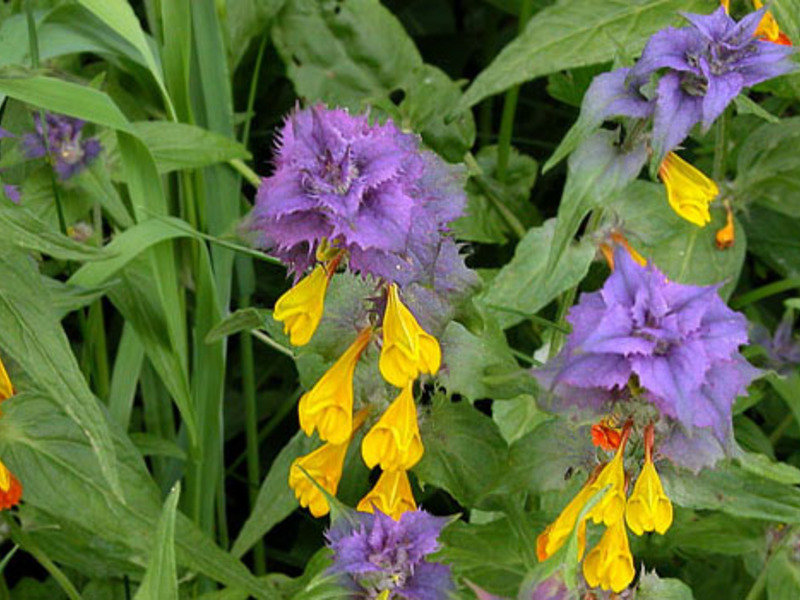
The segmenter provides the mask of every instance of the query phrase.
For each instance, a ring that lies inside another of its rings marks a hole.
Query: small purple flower
[[[392,121],[371,124],[368,115],[352,115],[343,109],[331,109],[318,105],[291,113],[279,134],[274,173],[264,180],[259,190],[249,226],[258,236],[257,243],[285,262],[298,276],[314,263],[317,248],[324,241],[347,252],[350,270],[364,274],[370,274],[401,285],[417,282],[432,286],[436,278],[448,278],[440,272],[443,264],[454,273],[464,266],[461,258],[452,266],[452,254],[459,255],[454,242],[445,236],[448,223],[461,215],[465,199],[457,173],[433,153],[421,149],[419,136],[401,132]]]
[[[82,139],[82,132],[85,122],[71,117],[46,113],[44,124],[38,114],[33,114],[36,132],[25,134],[22,139],[22,148],[25,155],[29,159],[45,157],[49,155],[55,170],[62,181],[67,180],[82,170],[95,159],[102,149],[100,143],[96,138]]]
[[[426,561],[425,557],[439,549],[438,536],[449,519],[433,516],[422,510],[404,512],[398,521],[378,511],[372,513],[357,513],[358,524],[354,525],[342,519],[327,532],[328,545],[333,551],[332,571],[349,575],[350,583],[358,587],[358,597],[375,598],[388,591],[386,598],[405,598],[411,600],[444,600],[454,588],[449,566]]]
[[[3,184],[3,190],[6,197],[13,202],[19,205],[21,198],[21,194],[19,188],[19,186],[10,184]]]
[[[583,295],[568,317],[572,330],[563,349],[553,362],[538,372],[540,382],[550,388],[562,406],[607,412],[612,404],[623,404],[639,397],[656,408],[668,424],[672,422],[690,441],[694,431],[708,430],[725,449],[731,440],[731,409],[734,401],[758,373],[739,353],[739,346],[747,342],[747,321],[742,315],[729,309],[717,295],[718,286],[692,286],[671,282],[654,266],[643,267],[636,263],[624,249],[617,249],[614,259],[615,270],[600,291]],[[661,446],[662,453],[669,456],[667,446]]]
[[[795,67],[789,58],[793,51],[791,47],[764,41],[753,36],[764,13],[763,9],[749,14],[737,23],[721,6],[710,15],[684,14],[690,25],[679,29],[669,27],[653,35],[645,47],[640,59],[629,75],[636,81],[646,81],[656,71],[667,69],[660,79],[656,90],[653,133],[653,147],[659,161],[685,138],[694,125],[701,122],[704,130],[708,129],[714,121],[743,89],[792,71]]]

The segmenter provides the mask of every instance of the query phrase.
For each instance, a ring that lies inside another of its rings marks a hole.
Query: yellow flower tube
[[[635,572],[624,521],[620,519],[607,529],[600,541],[587,555],[583,562],[583,574],[588,584],[592,587],[598,587],[618,593],[627,588],[633,580]]]
[[[700,171],[671,151],[662,163],[659,169],[659,175],[666,188],[668,201],[673,210],[682,218],[702,228],[711,221],[709,209],[709,204],[719,193],[719,189],[715,182]]]
[[[312,389],[301,397],[298,409],[300,425],[303,431],[309,436],[317,429],[321,439],[336,444],[344,443],[349,439],[353,426],[353,377],[357,361],[371,339],[372,329],[368,327],[363,330],[347,350],[317,382]]]
[[[412,392],[413,384],[409,383],[392,403],[380,419],[371,429],[363,439],[361,448],[364,461],[370,469],[378,465],[385,471],[408,470],[420,461],[424,451],[418,424],[417,411]]]
[[[645,429],[645,461],[641,472],[636,482],[632,493],[627,503],[625,515],[628,526],[636,535],[641,535],[647,531],[654,531],[663,535],[673,523],[673,508],[671,502],[664,492],[663,487],[654,465],[652,457],[652,450],[654,438],[654,429],[652,423]]]
[[[441,362],[441,351],[438,341],[432,336],[423,330],[412,313],[400,300],[397,285],[392,283],[388,289],[387,302],[383,322],[383,345],[379,362],[380,371],[386,381],[395,386],[402,388],[417,378],[420,373],[435,374],[439,369]]]
[[[284,323],[284,333],[289,333],[291,345],[302,346],[308,343],[315,332],[323,315],[324,307],[324,301],[329,281],[329,277],[324,266],[318,264],[312,272],[279,298],[274,308],[273,315],[274,320]]]
[[[15,391],[2,360],[0,360],[0,401],[6,400],[15,394]]]
[[[309,454],[295,459],[290,467],[289,484],[302,507],[307,507],[314,517],[320,517],[326,515],[330,510],[329,503],[323,494],[299,467],[301,466],[320,486],[333,496],[336,494],[341,477],[348,446],[348,441],[340,444],[327,443]]]

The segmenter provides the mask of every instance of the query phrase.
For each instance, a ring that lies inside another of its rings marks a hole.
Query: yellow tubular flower
[[[328,274],[322,265],[317,265],[312,272],[278,299],[273,312],[273,318],[277,321],[284,323],[284,333],[289,333],[291,345],[302,346],[308,343],[316,330],[323,313],[325,296],[329,280]]]
[[[772,42],[776,42],[779,39],[781,32],[779,25],[770,11],[766,11],[763,16],[754,34],[754,37],[762,37]],[[763,3],[759,0],[753,0],[753,5],[756,11],[763,7]]]
[[[562,511],[554,522],[547,527],[543,533],[537,537],[537,557],[540,561],[544,561],[560,549],[566,541],[571,533],[581,512],[596,490],[592,489],[590,485],[585,485]],[[586,540],[586,519],[579,522],[578,540],[579,544],[578,553],[578,560],[582,557],[585,550]]]
[[[419,430],[416,407],[412,393],[413,384],[409,383],[392,403],[380,419],[364,437],[361,448],[364,461],[370,469],[379,464],[384,471],[406,470],[418,463],[424,452]]]
[[[417,506],[414,499],[406,471],[399,470],[397,471],[384,471],[373,488],[358,504],[357,510],[372,513],[376,509],[398,520],[404,512],[416,510]]]
[[[641,535],[646,531],[655,531],[660,534],[664,534],[672,524],[673,516],[673,510],[671,502],[665,494],[659,477],[657,473],[652,459],[646,460],[627,505],[625,514],[628,527],[637,535]]]
[[[420,372],[434,374],[439,370],[441,359],[441,350],[437,340],[421,328],[414,316],[399,298],[398,289],[395,284],[390,284],[388,292],[387,303],[383,321],[383,346],[379,362],[380,371],[386,381],[395,386],[403,388],[410,382],[416,379]]]
[[[633,561],[625,528],[624,521],[620,519],[613,525],[607,528],[599,543],[589,552],[583,562],[583,574],[588,584],[592,587],[598,587],[618,593],[627,588],[633,580],[635,573]]]
[[[667,195],[670,206],[677,214],[686,220],[700,227],[704,227],[711,219],[708,207],[710,203],[719,193],[719,189],[714,181],[673,152],[670,152],[659,167],[659,175],[667,190]]]
[[[299,466],[303,467],[316,482],[331,495],[335,496],[341,477],[348,446],[348,441],[340,444],[327,443],[309,454],[295,459],[291,466],[289,476],[289,485],[303,508],[308,507],[313,517],[320,517],[326,515],[330,510],[329,503],[323,494],[305,474],[300,470]]]
[[[625,508],[625,492],[624,451],[630,432],[631,424],[627,423],[624,427],[619,446],[614,457],[602,470],[595,481],[589,486],[593,493],[610,485],[604,496],[595,506],[589,514],[595,524],[603,523],[608,527],[623,519]]]
[[[2,360],[0,360],[0,402],[7,399],[14,395],[15,391],[6,370]]]
[[[337,444],[346,442],[350,436],[353,426],[352,412],[353,408],[353,377],[357,361],[371,339],[372,329],[368,327],[362,331],[354,342],[334,364],[317,382],[312,389],[301,397],[298,408],[300,425],[304,432],[310,436],[316,428],[322,440]]]
[[[655,531],[660,534],[664,534],[672,524],[673,518],[673,508],[671,502],[664,492],[661,482],[654,465],[652,457],[652,450],[654,438],[654,429],[652,423],[645,429],[645,462],[627,504],[625,516],[629,528],[637,535],[641,535],[646,531]]]

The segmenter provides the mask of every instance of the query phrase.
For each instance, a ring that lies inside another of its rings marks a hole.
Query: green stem
[[[778,441],[782,438],[786,431],[795,421],[793,413],[789,412],[769,435],[769,440],[774,447]]]
[[[251,514],[255,507],[260,484],[260,466],[258,424],[253,347],[252,337],[245,332],[239,335],[240,349],[242,360],[242,381],[245,410],[245,423],[248,487]],[[254,568],[256,575],[262,575],[266,573],[266,556],[264,543],[261,539],[253,548]],[[245,308],[251,305],[250,296],[243,296],[240,301],[240,307]]]
[[[9,513],[4,511],[2,515],[10,529],[12,539],[17,544],[34,557],[39,563],[53,578],[71,600],[81,600],[81,596],[70,580],[32,539],[27,533],[22,530],[15,520]]]
[[[256,330],[250,330],[251,335],[255,337],[267,345],[294,360],[295,356],[291,349],[287,348],[271,338],[263,332]]]
[[[246,118],[243,129],[242,138],[242,145],[247,148],[249,145],[250,134],[256,93],[257,93],[257,86],[268,37],[268,35],[264,35],[259,46],[254,67],[249,89],[247,107]]]
[[[508,90],[505,95],[498,142],[497,159],[497,179],[501,182],[506,182],[507,170],[514,124],[515,115],[519,94],[520,85],[517,85]],[[522,0],[519,18],[518,35],[523,32],[532,12],[533,0]]]
[[[248,181],[252,185],[256,188],[260,186],[262,180],[260,176],[240,159],[232,159],[227,162],[228,164]]]
[[[781,293],[794,289],[800,289],[800,277],[795,277],[778,281],[749,291],[734,299],[730,303],[731,307],[738,310],[750,304]]]

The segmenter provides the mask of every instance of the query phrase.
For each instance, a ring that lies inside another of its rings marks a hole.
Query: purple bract
[[[554,404],[604,412],[611,404],[629,400],[635,395],[654,405],[668,423],[675,423],[687,439],[673,447],[687,447],[695,431],[704,430],[712,434],[706,442],[716,439],[720,448],[727,448],[730,441],[732,404],[758,373],[739,353],[739,346],[748,342],[745,316],[730,310],[717,295],[718,286],[692,286],[671,282],[654,266],[643,267],[636,263],[623,248],[615,252],[615,270],[600,291],[582,295],[578,304],[572,308],[568,318],[573,328],[561,353],[539,373],[540,382],[549,386],[555,395]],[[669,455],[668,446],[662,446],[662,453]],[[680,455],[672,455],[679,463]]]
[[[449,566],[426,561],[425,557],[439,549],[438,537],[448,519],[433,516],[422,510],[405,512],[398,521],[378,511],[374,514],[357,513],[358,524],[347,523],[343,518],[327,532],[328,545],[333,551],[332,571],[349,575],[352,584],[358,588],[358,597],[376,598],[382,593],[388,591],[388,599],[400,597],[415,600],[445,600],[453,587]]]
[[[373,275],[404,285],[417,281],[432,286],[434,278],[442,278],[442,265],[453,271],[451,256],[459,252],[453,240],[443,235],[449,222],[461,215],[465,200],[457,172],[434,154],[421,149],[419,137],[399,130],[390,119],[385,124],[371,123],[368,115],[352,115],[343,109],[331,109],[318,105],[291,113],[279,133],[274,174],[263,180],[249,224],[258,237],[257,243],[288,264],[296,275],[301,274],[314,262],[316,249],[323,240],[347,251],[350,268],[356,272]],[[454,270],[465,269],[460,257]]]

